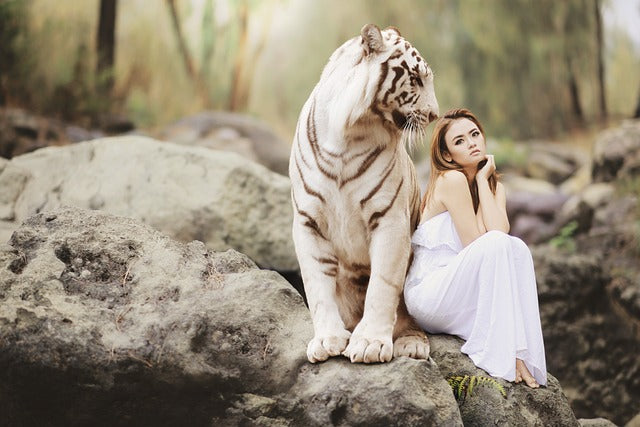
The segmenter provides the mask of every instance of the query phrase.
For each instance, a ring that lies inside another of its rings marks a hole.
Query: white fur
[[[426,358],[428,350],[427,338],[416,329],[399,302],[410,253],[411,224],[416,212],[419,195],[413,165],[402,143],[402,132],[393,124],[391,113],[399,105],[382,105],[378,90],[381,64],[395,52],[399,35],[393,29],[381,32],[383,46],[365,47],[360,36],[347,41],[332,55],[312,93],[302,109],[291,156],[290,171],[294,209],[293,237],[314,325],[315,337],[309,344],[307,354],[310,361],[317,362],[342,353],[355,362],[381,362],[390,360],[394,353],[393,335],[402,339],[402,346],[397,346],[395,354]],[[422,70],[424,83],[415,111],[419,114],[437,113],[437,104],[433,90],[433,79],[424,65]],[[365,299],[349,281],[354,273],[346,267],[358,264],[370,265],[370,276]],[[321,152],[319,161],[314,156],[307,137],[307,120],[314,105],[317,137]],[[350,180],[359,170],[368,153],[377,148],[381,150],[376,159],[358,179]],[[337,259],[340,264],[336,277],[322,273],[330,266],[319,259]],[[394,166],[379,190],[362,207],[361,203],[389,170],[389,164]],[[307,222],[306,214],[313,217],[326,240],[317,236]],[[389,206],[395,196],[395,202],[374,228],[369,221]],[[390,71],[382,87],[382,93],[390,87],[393,75]],[[326,178],[317,164],[336,175],[336,179]],[[305,190],[305,183],[310,189],[323,197],[325,202]],[[403,60],[410,61],[412,56],[405,53]],[[365,305],[362,317],[357,314]],[[400,39],[403,50],[405,39]],[[372,111],[375,104],[378,114]]]

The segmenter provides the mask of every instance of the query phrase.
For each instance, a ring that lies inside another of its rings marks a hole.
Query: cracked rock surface
[[[13,425],[185,425],[229,425],[310,426],[393,425],[412,426],[435,425],[517,425],[522,422],[532,425],[577,425],[558,383],[552,377],[549,387],[541,392],[504,382],[507,398],[480,388],[462,402],[456,400],[445,378],[450,374],[483,375],[459,349],[459,339],[443,336],[433,337],[433,359],[420,361],[402,357],[386,364],[360,365],[339,357],[314,366],[306,361],[305,349],[313,330],[309,313],[298,293],[276,272],[259,269],[249,258],[233,250],[214,252],[200,242],[180,243],[133,219],[77,208],[57,208],[32,216],[14,233],[9,245],[0,248],[0,397],[4,420]]]
[[[235,153],[163,142],[140,136],[122,136],[94,140],[61,147],[48,147],[7,160],[0,159],[0,235],[5,242],[10,234],[2,229],[15,228],[30,215],[63,206],[72,206],[103,211],[137,219],[181,242],[200,240],[213,250],[235,249],[247,255],[261,267],[286,272],[298,270],[291,234],[292,214],[289,179]]]

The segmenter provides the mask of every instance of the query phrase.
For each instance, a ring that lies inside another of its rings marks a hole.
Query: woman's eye
[[[472,134],[473,137],[477,137],[479,135],[479,131],[474,131]]]
[[[455,145],[458,145],[462,143],[464,141],[461,139],[459,139],[455,141]]]

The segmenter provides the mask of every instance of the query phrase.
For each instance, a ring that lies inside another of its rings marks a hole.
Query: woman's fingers
[[[488,162],[487,162],[490,166],[492,170],[495,170],[495,160],[493,155],[487,155]]]
[[[486,158],[486,163],[482,168],[483,172],[486,172],[487,177],[488,176],[490,175],[496,170],[494,156],[492,155],[486,155],[485,160]]]

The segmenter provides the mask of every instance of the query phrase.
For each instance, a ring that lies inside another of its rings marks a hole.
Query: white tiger
[[[417,51],[393,27],[382,31],[370,23],[362,28],[361,35],[346,42],[333,53],[318,82],[300,113],[289,165],[294,213],[293,238],[314,326],[314,338],[307,344],[308,361],[317,362],[341,354],[356,362],[387,362],[394,356],[428,358],[429,344],[426,336],[408,315],[401,296],[410,255],[410,239],[419,219],[420,194],[413,164],[403,143],[406,136],[416,130],[420,133],[438,114],[438,106],[433,87],[433,72]]]

